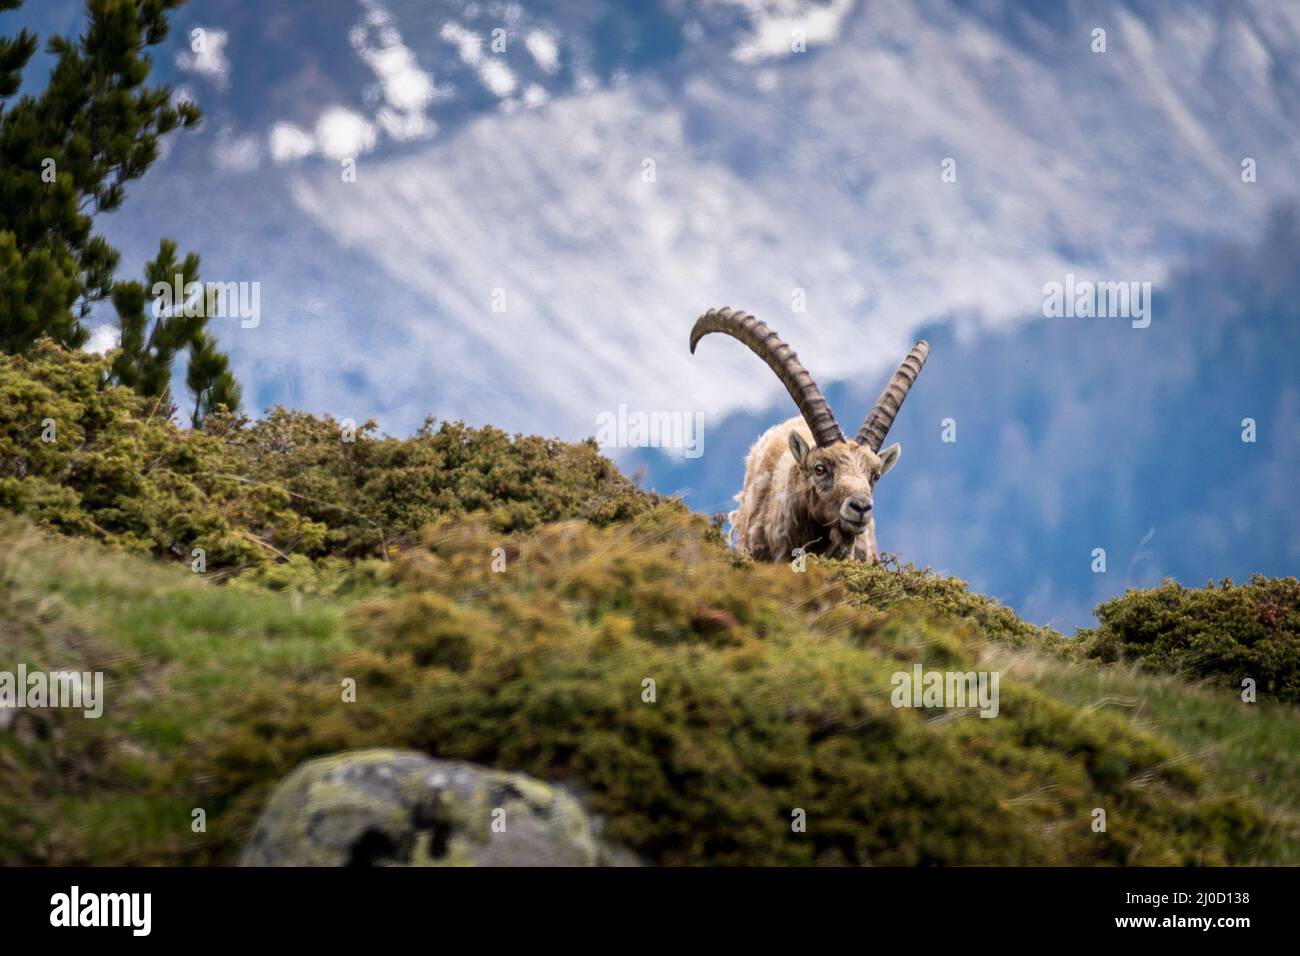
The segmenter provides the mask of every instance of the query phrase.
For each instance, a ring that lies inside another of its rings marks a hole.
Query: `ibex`
[[[820,390],[791,349],[765,323],[744,312],[723,308],[708,311],[696,321],[689,338],[692,355],[702,336],[720,331],[741,341],[767,363],[786,388],[802,415],[770,428],[749,450],[742,490],[737,496],[738,508],[729,515],[736,550],[763,561],[790,560],[797,552],[871,562],[878,560],[872,497],[876,482],[897,463],[901,450],[898,442],[881,451],[881,446],[930,351],[927,342],[918,341],[891,379],[852,441],[846,440]]]

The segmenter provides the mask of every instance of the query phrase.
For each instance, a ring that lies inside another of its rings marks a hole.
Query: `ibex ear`
[[[879,454],[882,462],[881,475],[888,473],[897,463],[901,454],[901,445],[896,442],[882,450]]]
[[[797,463],[802,467],[804,459],[809,450],[808,444],[797,428],[791,430],[789,437],[789,445],[790,451]]]

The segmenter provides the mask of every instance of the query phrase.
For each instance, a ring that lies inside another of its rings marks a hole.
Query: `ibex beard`
[[[875,483],[897,463],[902,449],[897,442],[882,450],[883,441],[930,351],[927,342],[918,342],[895,373],[852,441],[846,440],[816,384],[786,344],[766,324],[748,314],[725,308],[708,311],[696,323],[691,334],[691,352],[706,333],[723,332],[743,342],[770,366],[784,384],[802,414],[768,430],[750,449],[737,509],[729,515],[733,543],[739,551],[761,561],[783,561],[802,553],[869,562],[878,561],[873,510]]]

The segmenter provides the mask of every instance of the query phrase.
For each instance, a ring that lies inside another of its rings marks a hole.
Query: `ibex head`
[[[696,321],[689,340],[692,353],[701,337],[712,332],[722,332],[740,340],[768,364],[788,390],[813,436],[814,445],[809,447],[804,436],[794,429],[789,435],[789,447],[809,491],[807,505],[816,524],[829,530],[834,552],[867,529],[871,516],[875,483],[898,462],[901,450],[897,442],[881,450],[882,444],[930,351],[927,342],[918,341],[891,379],[852,440],[846,440],[819,388],[793,352],[764,322],[744,312],[723,308],[708,311]]]
[[[837,529],[852,539],[865,531],[872,515],[875,482],[897,462],[901,448],[896,442],[879,455],[864,445],[845,440],[823,447],[809,447],[799,431],[791,431],[789,448],[811,492],[807,499],[811,516],[819,526]]]

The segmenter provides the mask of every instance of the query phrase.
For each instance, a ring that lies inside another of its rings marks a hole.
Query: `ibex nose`
[[[861,518],[865,518],[866,514],[872,509],[872,503],[871,499],[864,495],[855,494],[846,501],[846,506],[851,512],[855,513]]]

